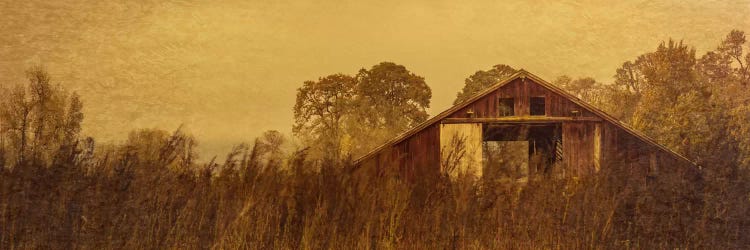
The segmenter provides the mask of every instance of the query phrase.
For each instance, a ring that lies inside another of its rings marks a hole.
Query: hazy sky
[[[731,29],[740,29],[750,33],[750,1],[403,1],[154,1],[1,1],[0,6],[0,85],[23,82],[25,68],[43,64],[53,76],[53,80],[82,95],[85,107],[84,133],[105,142],[123,141],[129,131],[139,128],[160,128],[172,130],[182,124],[199,139],[204,157],[227,152],[233,144],[248,141],[266,130],[273,129],[290,133],[295,91],[304,81],[335,73],[355,74],[359,68],[369,67],[382,61],[393,61],[424,77],[433,91],[430,113],[434,115],[449,106],[468,75],[501,63],[524,69],[550,80],[559,75],[590,76],[608,83],[619,65],[655,48],[659,42],[671,37],[694,46],[699,54],[715,47]]]

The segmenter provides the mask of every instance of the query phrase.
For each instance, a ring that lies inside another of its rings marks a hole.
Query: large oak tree
[[[313,155],[320,158],[335,159],[340,158],[342,149],[341,141],[345,135],[344,120],[352,111],[355,87],[357,83],[355,78],[344,74],[335,74],[320,78],[316,81],[307,81],[298,89],[296,101],[294,108],[294,117],[295,121],[293,131],[297,137],[301,138],[305,144],[311,146]]]
[[[396,135],[426,120],[428,116],[426,110],[430,105],[431,91],[422,77],[411,72],[402,65],[390,62],[383,62],[366,69],[361,69],[356,76],[337,74],[323,77],[316,81],[307,81],[298,90],[294,113],[295,120],[294,131],[295,135],[311,148],[310,156],[317,159],[340,160],[348,155],[356,157],[361,155]]]
[[[390,62],[382,62],[367,69],[361,69],[357,75],[356,102],[355,112],[350,123],[350,129],[353,140],[351,147],[355,156],[360,155],[382,143],[394,136],[426,120],[428,116],[426,110],[430,106],[431,90],[423,78],[409,71],[405,66]]]

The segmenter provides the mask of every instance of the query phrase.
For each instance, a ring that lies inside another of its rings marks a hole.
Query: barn
[[[645,176],[656,175],[661,171],[672,171],[691,168],[695,173],[700,168],[695,163],[593,106],[536,76],[524,70],[519,70],[515,74],[394,138],[354,161],[356,167],[376,170],[397,169],[400,175],[412,180],[426,174],[444,173],[449,175],[470,174],[477,176],[500,176],[523,181],[534,175],[550,175],[566,177],[575,177],[598,172],[603,168],[617,164]]]

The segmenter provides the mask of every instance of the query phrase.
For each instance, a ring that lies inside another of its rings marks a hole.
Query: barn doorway
[[[560,171],[559,167],[555,168],[556,163],[561,162],[562,152],[562,131],[560,123],[546,123],[544,124],[487,124],[483,125],[482,145],[483,175],[487,178],[498,180],[512,180],[522,182],[527,181],[529,177],[544,174],[548,174]]]

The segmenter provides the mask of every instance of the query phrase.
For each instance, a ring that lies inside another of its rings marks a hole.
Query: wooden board
[[[463,173],[470,174],[480,177],[482,173],[482,125],[477,123],[467,123],[463,124],[441,124],[440,129],[440,142],[441,170],[453,176]]]

